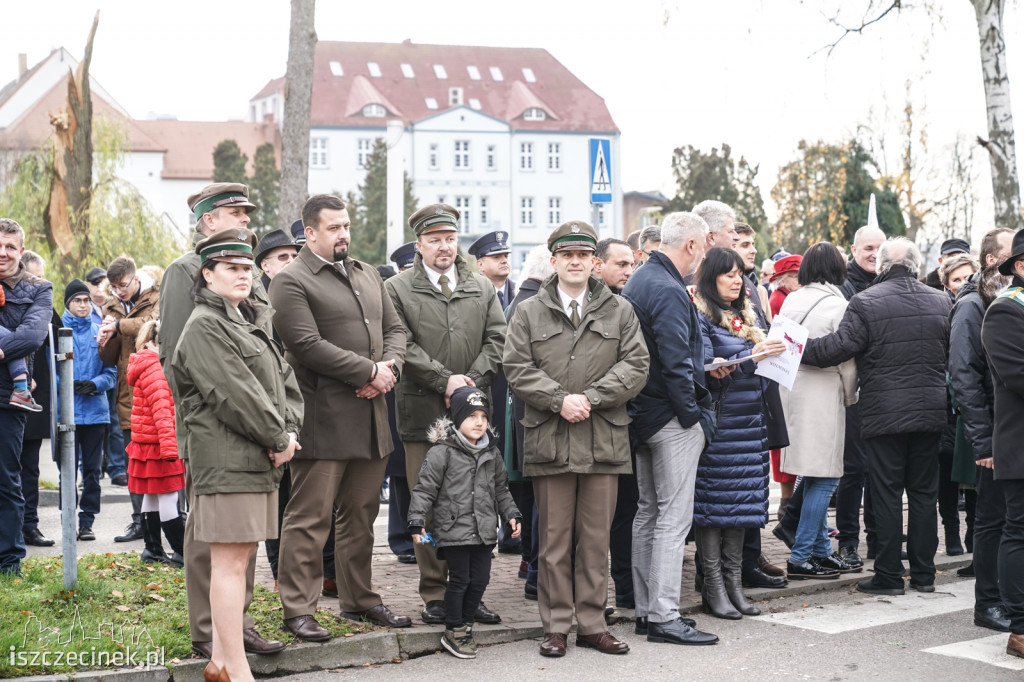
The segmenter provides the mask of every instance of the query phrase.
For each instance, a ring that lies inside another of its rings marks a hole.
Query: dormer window
[[[447,74],[444,66],[440,64],[434,64],[433,67],[435,75],[438,79],[447,79]]]
[[[536,77],[532,69],[528,67],[522,67],[522,73],[524,78],[527,82],[532,83],[536,82]]]
[[[481,75],[479,70],[477,66],[473,65],[467,65],[467,72],[469,76],[472,80],[481,80]]]
[[[378,63],[374,62],[368,62],[367,67],[369,72],[372,77],[376,78],[380,78],[382,74]]]
[[[503,75],[500,68],[496,66],[490,66],[489,71],[491,76],[494,81],[503,81]]]
[[[536,107],[527,108],[523,115],[523,119],[527,121],[544,121],[546,118],[546,113],[543,109]]]
[[[366,117],[383,117],[388,113],[383,105],[375,103],[364,105],[361,114]]]
[[[401,70],[405,78],[414,78],[415,76],[414,71],[411,65],[407,63],[401,63]]]
[[[341,63],[337,61],[330,61],[330,68],[333,75],[337,77],[340,77],[344,75]]]

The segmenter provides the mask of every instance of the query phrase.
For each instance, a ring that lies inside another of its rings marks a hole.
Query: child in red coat
[[[184,465],[178,455],[175,430],[175,415],[171,392],[159,362],[157,340],[158,322],[154,320],[143,324],[136,338],[136,352],[130,356],[127,372],[128,383],[133,387],[133,402],[131,414],[131,441],[126,450],[129,456],[128,485],[130,492],[143,495],[141,511],[145,548],[141,560],[150,563],[158,561],[182,566],[185,525],[178,508],[179,491],[184,487]],[[160,536],[161,527],[173,551],[170,557],[164,551]]]

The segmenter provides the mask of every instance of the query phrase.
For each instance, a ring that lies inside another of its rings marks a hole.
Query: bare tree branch
[[[833,17],[824,16],[827,21],[842,30],[841,35],[833,42],[820,48],[810,55],[812,57],[822,51],[826,51],[826,56],[830,56],[841,41],[851,34],[862,34],[867,28],[883,19],[892,12],[902,10],[903,0],[891,0],[890,4],[872,18],[868,18],[867,12],[863,17],[859,26],[846,26],[839,19],[839,10]],[[870,12],[875,3],[870,2],[866,11]]]

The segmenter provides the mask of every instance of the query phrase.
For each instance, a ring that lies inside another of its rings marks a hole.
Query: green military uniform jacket
[[[631,470],[626,402],[640,392],[647,381],[650,358],[637,317],[628,301],[611,293],[601,279],[591,276],[588,285],[588,295],[578,329],[574,329],[563,309],[557,290],[557,274],[544,281],[537,295],[520,303],[510,322],[504,352],[504,370],[513,394],[525,402],[524,472],[529,477],[567,473],[621,474]],[[591,403],[590,418],[571,424],[559,415],[565,395],[585,394]]]
[[[487,392],[500,366],[506,326],[500,303],[493,285],[484,277],[471,271],[460,254],[455,260],[457,282],[449,300],[432,285],[425,271],[421,256],[417,254],[412,268],[386,281],[385,285],[407,332],[407,349],[402,381],[396,386],[397,429],[403,442],[429,442],[427,431],[437,419],[446,415],[444,395],[451,374],[463,374],[471,378],[479,388]]]
[[[198,292],[195,308],[184,328],[170,363],[171,371],[177,389],[176,410],[181,426],[177,433],[179,450],[189,461],[194,493],[198,495],[243,492],[268,492],[277,488],[283,469],[272,467],[267,450],[282,451],[288,446],[288,433],[299,433],[303,417],[303,402],[294,374],[265,330],[273,313],[269,306],[256,304],[257,316],[255,324],[247,322],[226,300],[205,288]]]

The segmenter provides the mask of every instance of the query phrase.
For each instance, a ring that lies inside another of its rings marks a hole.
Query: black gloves
[[[95,384],[91,381],[86,380],[84,381],[74,381],[74,393],[77,395],[92,395],[98,392]]]

